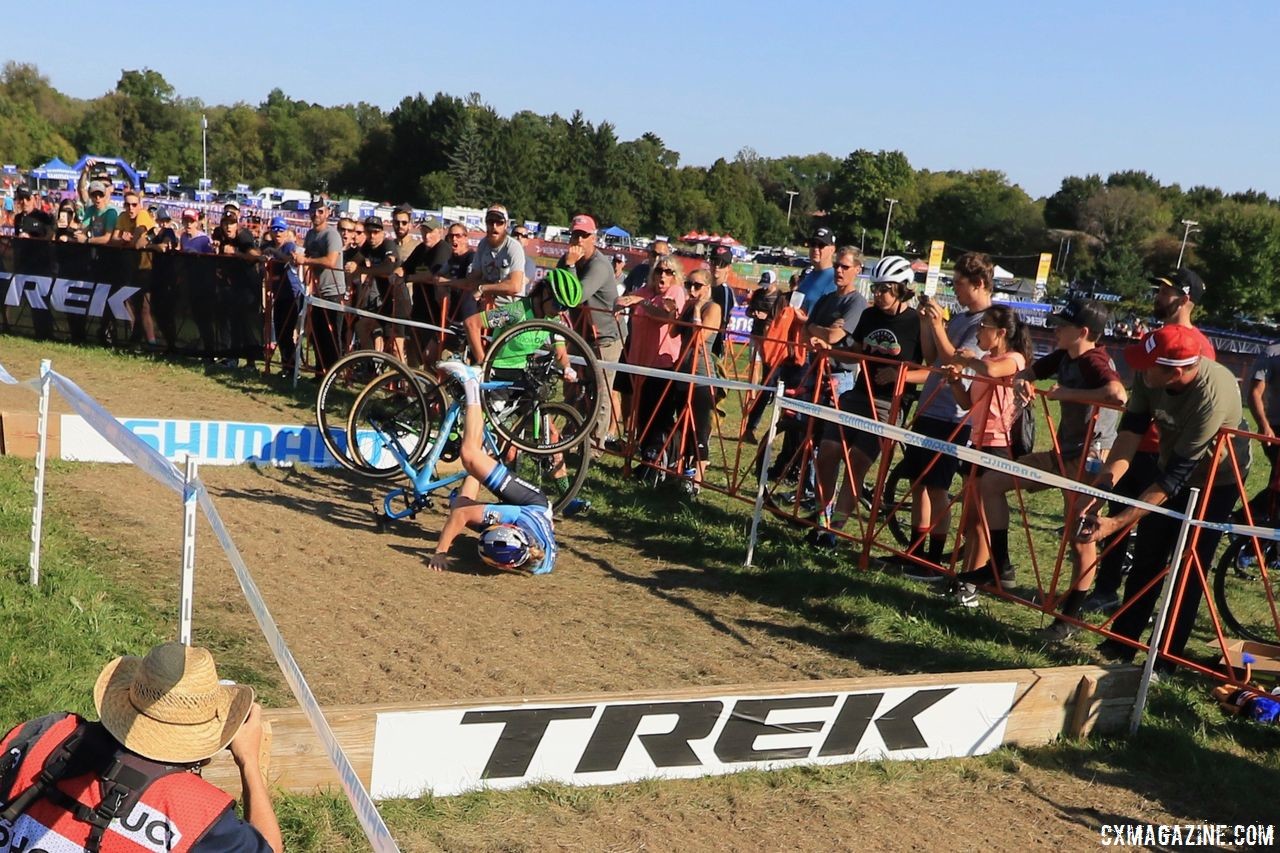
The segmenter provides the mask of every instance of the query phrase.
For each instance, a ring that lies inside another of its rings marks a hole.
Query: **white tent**
[[[997,264],[994,269],[993,278],[999,280],[1013,279],[1015,276],[1007,270]]]

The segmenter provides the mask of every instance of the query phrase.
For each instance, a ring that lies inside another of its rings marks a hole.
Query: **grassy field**
[[[889,816],[896,804],[996,796],[1016,789],[1051,802],[1056,783],[1119,787],[1169,813],[1198,821],[1251,824],[1274,814],[1272,790],[1280,768],[1280,732],[1225,717],[1208,697],[1209,682],[1182,674],[1156,684],[1145,725],[1136,737],[1062,742],[1036,750],[1004,749],[976,759],[932,762],[878,762],[694,780],[580,789],[545,784],[518,791],[385,802],[381,810],[403,849],[544,849],[552,837],[574,847],[576,825],[604,826],[626,814],[631,820],[677,806],[687,822],[713,827],[727,811],[769,809],[779,802],[880,804]],[[748,510],[742,503],[706,492],[699,502],[684,501],[675,489],[639,489],[607,461],[588,480],[595,524],[646,557],[741,596],[802,614],[804,628],[790,628],[796,642],[819,647],[837,646],[887,673],[1075,664],[1096,661],[1092,640],[1062,647],[1042,645],[1032,633],[1045,619],[1031,609],[993,600],[976,611],[960,611],[920,594],[920,588],[892,573],[858,570],[850,550],[814,552],[783,522],[765,523],[754,569],[742,567]],[[32,463],[0,456],[0,677],[0,729],[58,707],[93,714],[89,687],[107,657],[137,651],[174,634],[175,612],[133,581],[138,558],[124,543],[90,539],[52,495],[45,516],[44,565],[57,567],[36,590],[26,585]],[[354,818],[341,796],[281,796],[278,805],[289,850],[364,850]],[[212,632],[201,637],[216,652],[223,675],[258,687],[268,705],[291,702],[276,673],[235,665],[240,639]],[[227,373],[215,379],[238,392],[270,398],[305,421],[309,389],[291,393],[282,381]],[[1048,492],[1031,504],[1039,542],[1054,544],[1060,496]],[[147,369],[148,359],[79,351],[61,353],[65,360],[86,359],[126,370]],[[1065,818],[1090,826],[1125,818],[1105,806]],[[35,344],[5,341],[2,360],[30,360]],[[1012,536],[1016,562],[1029,566],[1026,540]],[[181,365],[167,368],[178,378],[204,374]],[[1195,651],[1208,655],[1201,630]]]

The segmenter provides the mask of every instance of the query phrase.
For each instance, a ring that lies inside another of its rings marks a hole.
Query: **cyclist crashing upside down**
[[[502,570],[544,574],[552,571],[557,553],[551,507],[548,498],[531,484],[514,476],[503,463],[488,454],[484,445],[484,416],[480,402],[480,382],[477,368],[451,360],[436,365],[442,373],[462,383],[466,401],[465,416],[460,458],[467,474],[443,527],[430,566],[434,571],[444,571],[449,565],[448,551],[464,527],[480,531],[479,555],[486,564]],[[487,504],[477,500],[482,484],[499,499],[499,503]]]

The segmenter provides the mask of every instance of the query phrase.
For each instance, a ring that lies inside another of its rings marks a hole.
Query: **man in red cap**
[[[1203,488],[1212,465],[1217,435],[1222,428],[1243,428],[1240,388],[1230,370],[1201,356],[1201,334],[1188,326],[1170,323],[1125,350],[1125,359],[1136,372],[1132,391],[1119,425],[1120,434],[1095,483],[1107,491],[1127,471],[1139,438],[1153,422],[1159,425],[1159,452],[1154,476],[1138,496],[1144,502],[1184,512],[1191,487]],[[1096,516],[1096,504],[1086,505],[1077,538],[1082,542],[1097,542],[1137,524],[1134,562],[1126,583],[1124,604],[1111,629],[1118,635],[1136,642],[1148,622],[1160,592],[1160,583],[1143,591],[1169,563],[1181,520],[1126,506],[1105,517]],[[1188,577],[1181,600],[1174,608],[1179,616],[1167,633],[1170,654],[1181,656],[1197,615],[1202,589],[1196,577]],[[1227,521],[1238,496],[1233,477],[1218,475],[1212,490],[1200,497],[1204,518],[1211,521]],[[1207,529],[1200,531],[1195,550],[1202,565],[1209,565],[1221,534]],[[1128,662],[1135,656],[1134,646],[1109,638],[1099,649],[1111,659]],[[1248,465],[1248,441],[1240,441],[1235,452],[1242,465]]]

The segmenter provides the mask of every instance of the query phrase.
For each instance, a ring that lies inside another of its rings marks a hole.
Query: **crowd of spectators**
[[[840,245],[829,227],[816,227],[807,242],[809,266],[784,284],[771,269],[736,295],[730,285],[733,257],[725,246],[710,251],[707,266],[689,272],[661,235],[650,242],[646,259],[633,267],[598,246],[595,220],[586,213],[574,216],[561,266],[577,273],[585,299],[572,318],[607,367],[609,394],[602,394],[594,444],[601,448],[636,450],[646,476],[657,479],[672,471],[691,495],[701,491],[710,455],[709,442],[723,393],[705,382],[614,371],[614,363],[702,377],[724,376],[728,322],[734,306],[744,301],[750,325],[746,378],[864,417],[905,425],[926,436],[1012,458],[1017,415],[1038,392],[1062,403],[1061,456],[1032,455],[1028,463],[1149,499],[1180,500],[1206,452],[1205,436],[1239,423],[1237,408],[1213,397],[1212,420],[1191,436],[1182,407],[1175,427],[1130,443],[1126,437],[1183,402],[1178,389],[1219,378],[1211,345],[1173,359],[1181,373],[1162,386],[1137,376],[1141,394],[1127,393],[1100,338],[1109,324],[1104,311],[1076,299],[1052,317],[1055,347],[1047,357],[1033,361],[1026,328],[1011,309],[992,303],[994,266],[985,255],[966,253],[954,265],[954,312],[918,295],[908,261],[883,257],[871,273],[870,304],[858,284],[863,262],[857,247]],[[499,203],[485,210],[484,234],[473,248],[466,225],[429,216],[416,222],[410,205],[395,207],[390,218],[339,216],[335,226],[327,199],[314,200],[306,233],[228,202],[214,225],[197,209],[182,210],[177,224],[165,207],[147,208],[136,188],[126,187],[120,212],[109,204],[111,186],[88,163],[77,184],[77,199],[53,202],[19,188],[13,231],[18,239],[61,240],[165,252],[217,254],[245,261],[244,270],[261,269],[270,336],[285,371],[293,369],[299,313],[305,293],[319,299],[309,317],[318,375],[351,347],[384,350],[414,365],[434,364],[446,335],[479,311],[527,295],[540,273],[531,248],[532,234]],[[796,483],[792,501],[811,513],[813,543],[830,548],[857,506],[864,479],[888,444],[870,433],[826,423],[811,439],[812,454],[799,465],[803,418],[782,421],[783,445],[766,477]],[[964,574],[949,591],[971,606],[980,587],[1006,587],[1016,580],[1009,558],[1007,493],[1016,485],[1007,473],[977,470],[961,508]],[[903,466],[912,479],[911,542],[903,559],[907,576],[934,582],[952,533],[950,492],[962,466],[952,457],[906,446]],[[1073,619],[1086,607],[1116,607],[1122,581],[1112,555],[1098,563],[1097,535],[1071,542],[1072,578],[1062,612]],[[1155,289],[1154,315],[1167,326],[1185,326],[1205,287],[1184,269]],[[749,397],[738,439],[755,444],[770,392]],[[146,343],[155,345],[157,333],[144,299],[139,314]],[[232,322],[212,334],[243,341],[251,332]],[[1074,631],[1071,621],[1058,620],[1050,638],[1063,640]],[[1127,403],[1134,411],[1118,421],[1105,408]],[[1138,524],[1136,513],[1117,505],[1114,515]],[[1058,379],[1049,391],[1037,392],[1034,379]],[[1227,499],[1214,494],[1213,511],[1220,516]],[[1138,628],[1122,619],[1118,625],[1135,636]],[[1134,368],[1144,359],[1125,353]],[[1173,444],[1165,435],[1190,436]],[[1126,465],[1107,463],[1127,454]]]

